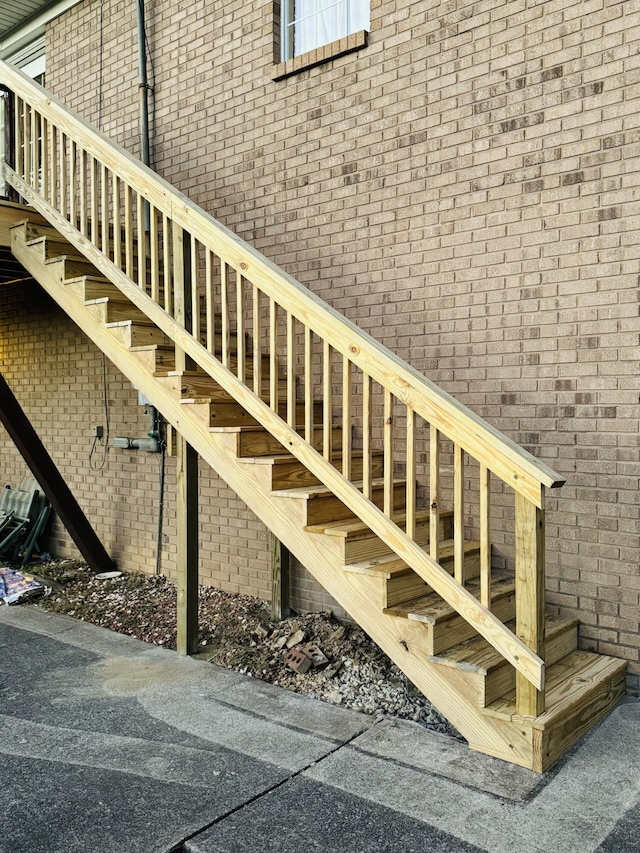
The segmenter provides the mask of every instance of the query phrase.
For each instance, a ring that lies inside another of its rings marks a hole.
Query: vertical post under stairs
[[[290,614],[290,552],[274,534],[270,534],[271,540],[271,576],[272,580],[271,587],[271,617],[275,620],[287,618]]]
[[[177,588],[177,649],[179,654],[190,655],[196,651],[198,640],[198,567],[199,557],[198,528],[198,454],[180,434],[177,438],[177,570],[178,577]]]

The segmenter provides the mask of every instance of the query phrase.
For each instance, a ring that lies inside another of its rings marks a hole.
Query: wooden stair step
[[[84,302],[88,308],[96,308],[105,325],[108,326],[113,323],[128,321],[137,326],[143,326],[156,327],[154,322],[124,296],[121,298],[104,297]]]
[[[170,370],[154,371],[155,378],[166,379],[181,379],[180,394],[185,399],[207,399],[213,402],[236,402],[235,398],[227,391],[212,377],[203,371],[197,370],[182,371]],[[283,399],[286,393],[287,385],[286,379],[278,379],[279,390]],[[261,397],[265,401],[270,400],[270,391],[269,387],[263,387]]]
[[[319,485],[273,491],[271,496],[306,500],[306,514],[307,524],[311,525],[326,520],[334,520],[351,517],[352,512],[331,490],[321,484]],[[377,479],[372,481],[372,493],[371,501],[381,508],[384,501],[384,479]],[[406,480],[394,480],[393,486],[395,507],[403,505],[406,495]],[[358,488],[362,488],[362,483],[354,483]]]
[[[40,246],[43,251],[43,256],[45,260],[56,259],[65,257],[70,259],[86,261],[85,256],[81,253],[70,243],[61,238],[59,234],[57,239],[47,236],[38,236],[32,239],[28,240],[26,245],[30,248],[38,249]]]
[[[220,432],[237,434],[236,453],[239,458],[279,455],[285,451],[284,446],[262,426],[234,426],[232,427],[211,427],[209,431],[213,433]],[[322,446],[324,428],[322,424],[316,424],[313,429],[313,446],[319,450]],[[340,444],[342,436],[342,427],[332,427],[332,440],[336,446]],[[301,426],[298,431],[303,431]]]
[[[170,339],[159,328],[154,325],[150,325],[137,323],[130,320],[107,322],[104,327],[119,335],[125,346],[132,350],[135,347],[153,345],[169,345]]]
[[[432,657],[432,661],[438,664],[475,673],[482,677],[480,688],[480,704],[485,707],[515,690],[515,670],[494,648],[484,637],[477,636]],[[573,618],[559,615],[550,610],[546,615],[544,664],[549,668],[566,656],[577,649],[577,630],[579,621]],[[515,633],[516,629],[515,619],[506,623],[508,628]]]
[[[374,534],[364,522],[352,515],[347,519],[310,525],[305,528],[306,532],[332,536],[342,540],[343,560],[345,565],[378,558],[392,553],[388,546]],[[416,511],[416,533],[414,539],[420,546],[425,546],[429,540],[430,522],[431,512],[429,508],[421,508]],[[453,535],[453,513],[449,511],[440,511],[439,541],[452,539]],[[404,530],[406,523],[406,514],[403,510],[393,514],[393,521]]]
[[[268,464],[272,466],[272,489],[276,491],[320,484],[318,478],[301,462],[290,454],[270,457],[256,457],[243,460],[248,463],[261,464]],[[358,479],[362,477],[364,458],[361,451],[353,451],[351,455],[352,469],[352,476]],[[383,473],[383,452],[377,452],[373,454],[372,467],[372,478],[379,478]],[[338,471],[342,471],[342,452],[335,452],[330,462]]]
[[[108,278],[97,275],[84,275],[74,279],[67,279],[64,285],[69,286],[78,285],[79,292],[84,300],[92,300],[105,297],[116,298],[120,292],[116,286],[110,282]]]
[[[618,698],[624,693],[624,680],[626,669],[626,661],[586,651],[577,650],[572,652],[546,670],[545,712],[532,721],[535,728],[541,730],[551,729],[559,723],[575,722],[580,730],[576,735],[575,741],[595,722],[595,715],[604,715],[603,704],[607,704],[613,697],[608,695],[610,687]],[[515,689],[483,709],[486,714],[510,720],[517,715]],[[605,702],[595,702],[596,696],[605,693]]]
[[[427,594],[431,590],[421,577],[404,561],[398,558],[388,557],[376,560],[346,565],[344,570],[379,577],[383,580],[383,608],[388,608]],[[478,576],[480,569],[480,542],[467,540],[464,544],[464,552],[465,578],[469,580]],[[440,543],[439,554],[440,565],[453,575],[454,571],[454,544],[452,539]]]
[[[197,410],[197,415],[208,427],[223,426],[248,425],[259,426],[258,421],[239,403],[235,401],[218,401],[210,398],[196,399],[180,398],[180,404],[190,406]],[[305,405],[304,401],[298,401],[295,408],[297,422],[304,421],[305,411]],[[281,402],[278,408],[279,415],[285,420],[287,413],[287,406],[286,402]],[[322,403],[317,401],[314,405],[314,415],[317,420],[322,414]]]
[[[429,655],[436,655],[478,634],[447,602],[434,592],[412,600],[384,609],[386,614],[421,622],[428,626],[430,630],[426,634],[426,643]],[[492,612],[501,621],[505,623],[515,618],[515,581],[512,574],[502,571],[494,572],[492,587]],[[466,583],[466,590],[479,599],[480,595],[480,583],[477,578]]]

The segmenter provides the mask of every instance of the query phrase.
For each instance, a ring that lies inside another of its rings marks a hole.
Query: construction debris
[[[42,597],[47,591],[45,585],[39,582],[34,576],[17,571],[8,567],[4,567],[0,569],[0,599],[7,605],[15,604],[30,598]]]
[[[312,664],[311,658],[305,654],[305,652],[299,649],[291,649],[285,657],[285,665],[295,672],[302,674],[308,671]]]

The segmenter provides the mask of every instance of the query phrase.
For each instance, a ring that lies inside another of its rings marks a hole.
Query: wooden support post
[[[177,438],[177,540],[177,650],[179,654],[190,655],[196,651],[198,640],[198,564],[199,560],[198,535],[198,454],[180,434]]]
[[[272,593],[271,602],[271,619],[280,620],[286,618],[290,615],[290,552],[277,538],[274,534],[270,534],[271,540]]]
[[[544,510],[537,507],[521,495],[515,494],[515,518],[516,610],[516,634],[539,657],[544,658],[545,632],[545,543]],[[516,695],[517,713],[524,715],[537,716],[544,712],[544,691],[539,691],[520,673],[516,671]]]
[[[95,573],[115,570],[115,566],[77,502],[6,382],[0,373],[0,421],[4,426],[63,524],[89,566]]]

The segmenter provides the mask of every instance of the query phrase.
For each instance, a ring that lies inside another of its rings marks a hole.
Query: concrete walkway
[[[615,853],[640,850],[640,703],[629,699],[544,777],[471,752],[465,745],[408,723],[369,717],[335,707],[67,618],[26,605],[0,608],[0,779],[3,790],[0,853],[215,853],[303,853],[320,849],[326,853],[516,853],[552,852]]]

